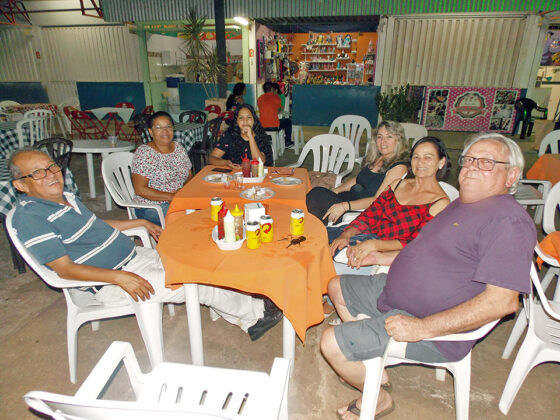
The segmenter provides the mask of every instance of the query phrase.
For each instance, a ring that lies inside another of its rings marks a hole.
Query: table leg
[[[295,358],[295,331],[291,323],[286,316],[284,316],[283,325],[283,357],[290,360],[290,375],[293,375],[294,370]]]
[[[204,366],[203,346],[201,324],[200,306],[198,292],[198,285],[191,283],[189,284],[184,284],[183,287],[185,295],[186,308],[187,312],[189,333],[189,337],[191,345],[191,353],[192,363],[195,365]]]
[[[104,186],[105,202],[106,206],[106,210],[109,211],[112,209],[112,199],[110,194],[105,185]],[[102,159],[103,159],[109,155],[109,153],[102,153]]]
[[[88,176],[90,195],[91,198],[94,199],[96,198],[96,194],[95,181],[93,163],[93,157],[92,153],[86,153],[86,160]]]

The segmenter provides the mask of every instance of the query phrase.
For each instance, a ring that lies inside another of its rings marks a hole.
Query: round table
[[[73,144],[73,148],[72,153],[85,153],[86,157],[90,194],[91,198],[96,198],[95,178],[93,164],[93,154],[100,153],[103,159],[111,153],[127,151],[132,151],[136,147],[135,143],[118,140],[114,146],[112,142],[106,139],[94,139],[90,140],[72,140]],[[106,210],[110,211],[112,207],[111,204],[111,197],[107,189],[105,187],[105,196]]]

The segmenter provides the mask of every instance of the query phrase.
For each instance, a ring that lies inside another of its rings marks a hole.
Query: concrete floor
[[[80,329],[78,340],[78,385],[69,382],[65,325],[66,309],[63,294],[50,289],[32,273],[18,274],[12,267],[6,239],[0,234],[0,317],[3,321],[0,326],[0,419],[36,418],[27,408],[21,397],[28,391],[36,389],[72,395],[113,340],[131,341],[143,369],[149,370],[148,357],[134,317],[102,321],[100,330],[95,332],[86,324]],[[290,382],[289,401],[290,420],[336,419],[335,410],[357,397],[359,393],[343,386],[321,356],[318,345],[322,330],[328,326],[324,323],[308,329],[305,345],[297,340],[295,372]],[[282,328],[279,324],[254,344],[240,329],[221,320],[211,322],[207,309],[203,308],[202,313],[206,365],[251,370],[269,371],[274,357],[282,353]],[[388,370],[394,386],[393,395],[397,408],[388,418],[432,419],[454,418],[453,379],[448,375],[445,382],[437,382],[433,369],[414,366],[400,366]],[[470,412],[472,418],[499,419],[505,417],[498,411],[498,402],[517,350],[509,360],[501,360],[501,354],[513,325],[512,317],[501,322],[490,335],[476,346],[473,352]],[[541,419],[557,418],[560,411],[560,365],[549,363],[533,369],[525,381],[510,411],[510,417],[514,419],[536,418]],[[188,326],[184,305],[179,305],[173,318],[165,311],[163,320],[166,360],[185,363],[190,362]],[[126,218],[126,212],[121,209],[105,212],[99,159],[95,161],[99,196],[95,200],[89,199],[85,160],[81,154],[72,157],[71,167],[86,204],[102,218]],[[105,395],[106,398],[133,398],[124,374],[120,371]],[[449,147],[454,163],[458,155],[465,135],[460,133],[439,133]],[[537,158],[530,141],[520,142],[529,165]],[[305,138],[328,131],[326,127],[305,127]],[[280,164],[296,161],[293,151],[287,151]],[[456,184],[456,163],[449,183]]]

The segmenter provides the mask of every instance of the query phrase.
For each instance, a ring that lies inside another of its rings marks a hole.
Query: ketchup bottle
[[[246,154],[244,158],[243,158],[241,166],[243,177],[247,178],[251,177],[251,163],[249,159],[248,160],[247,156]]]
[[[228,211],[227,207],[224,204],[218,213],[218,224],[217,222],[218,230],[218,239],[224,239],[225,237],[224,224],[224,218],[226,215]]]
[[[253,160],[251,162],[251,177],[258,177],[258,173],[259,163],[254,157]]]

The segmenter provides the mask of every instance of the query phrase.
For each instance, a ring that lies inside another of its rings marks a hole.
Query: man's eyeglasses
[[[476,162],[477,166],[480,170],[487,171],[492,171],[494,168],[496,163],[503,164],[509,164],[509,162],[499,161],[487,158],[477,158],[467,155],[460,155],[458,162],[461,167],[468,166]]]
[[[54,163],[44,169],[38,169],[34,171],[27,175],[17,178],[17,180],[22,179],[28,178],[32,178],[34,180],[39,180],[45,178],[47,175],[47,170],[54,174],[55,174],[61,171],[62,169],[58,164]]]
[[[161,126],[157,125],[157,126],[152,127],[152,129],[160,131],[163,130],[172,130],[173,128],[174,127],[170,125],[166,126]]]

